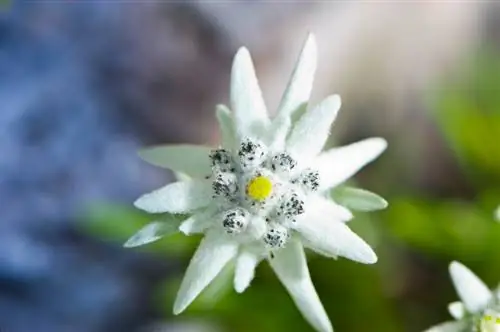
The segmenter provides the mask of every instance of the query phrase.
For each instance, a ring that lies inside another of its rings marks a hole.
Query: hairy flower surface
[[[319,331],[332,331],[331,324],[315,290],[308,271],[304,246],[331,258],[341,256],[363,263],[374,263],[378,260],[372,249],[345,224],[352,218],[352,213],[338,202],[344,202],[347,207],[368,210],[383,208],[388,204],[375,194],[357,188],[335,193],[339,196],[335,203],[333,189],[379,155],[387,146],[383,138],[371,138],[346,146],[321,152],[340,106],[340,97],[336,95],[329,96],[317,106],[307,110],[316,64],[316,47],[314,37],[309,36],[301,53],[274,120],[270,119],[263,100],[249,52],[243,47],[236,54],[232,68],[230,97],[232,113],[226,106],[218,105],[216,112],[222,139],[221,146],[215,149],[207,147],[184,145],[155,147],[142,151],[141,156],[148,162],[181,173],[182,181],[173,183],[141,197],[135,202],[135,206],[150,213],[163,213],[188,215],[179,224],[179,230],[185,234],[204,233],[203,238],[187,269],[174,305],[174,314],[182,312],[218,274],[230,261],[235,260],[234,286],[237,292],[243,292],[253,280],[255,267],[264,259],[268,261],[306,319]],[[126,245],[132,246],[153,241],[170,232],[173,227],[166,227],[160,217],[159,221],[149,224],[129,240]]]
[[[450,314],[456,321],[446,322],[430,328],[425,332],[500,332],[500,295],[499,291],[491,291],[475,274],[462,264],[458,262],[452,262],[449,269],[453,284],[462,302],[453,302],[448,307]]]

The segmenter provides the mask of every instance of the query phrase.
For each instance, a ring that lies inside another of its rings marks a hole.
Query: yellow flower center
[[[260,201],[264,200],[269,197],[272,191],[272,183],[270,179],[264,176],[258,176],[249,181],[246,190],[247,195],[251,197],[252,199]]]

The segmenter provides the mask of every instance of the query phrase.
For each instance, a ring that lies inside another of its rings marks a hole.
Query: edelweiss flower
[[[236,54],[232,69],[230,94],[232,114],[226,106],[218,106],[216,113],[221,128],[222,144],[218,149],[186,145],[157,147],[143,151],[142,156],[145,160],[183,174],[184,181],[174,183],[139,198],[135,203],[136,207],[151,213],[169,213],[190,215],[178,227],[185,234],[201,233],[205,235],[191,261],[181,285],[174,306],[174,314],[180,314],[231,260],[236,260],[234,286],[237,292],[243,292],[253,279],[256,266],[266,258],[306,319],[319,331],[332,331],[331,324],[315,290],[308,271],[304,246],[328,257],[342,256],[363,263],[375,263],[377,258],[373,250],[344,223],[352,218],[351,211],[331,200],[332,188],[343,182],[376,157],[386,148],[386,141],[380,138],[372,138],[343,147],[321,152],[340,106],[340,98],[336,95],[328,97],[316,107],[306,111],[316,65],[316,46],[313,36],[309,36],[302,51],[275,118],[269,118],[256,77],[248,49],[242,48]],[[160,221],[147,226],[127,242],[130,246],[155,240],[172,229]],[[382,209],[387,203],[370,192],[353,189],[349,194],[371,200],[374,196]],[[295,126],[292,119],[299,117]]]
[[[456,290],[462,302],[454,302],[450,304],[448,308],[450,313],[457,321],[446,322],[438,325],[426,331],[429,332],[500,332],[500,295],[499,291],[490,291],[486,285],[471,271],[459,262],[452,262],[450,265],[450,274]]]

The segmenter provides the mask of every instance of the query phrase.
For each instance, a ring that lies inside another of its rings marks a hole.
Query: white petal
[[[472,313],[476,313],[485,309],[492,297],[492,293],[484,283],[470,270],[461,263],[455,261],[451,263],[449,268],[452,280],[456,290],[464,305],[467,310]]]
[[[262,256],[256,253],[249,250],[242,250],[238,256],[236,262],[236,267],[234,281],[234,285],[235,289],[238,293],[242,293],[247,289],[254,277],[256,267],[262,259]]]
[[[179,227],[179,230],[186,235],[190,235],[199,233],[203,233],[207,228],[214,224],[215,213],[214,209],[209,208],[201,212],[195,214],[191,216],[187,219],[182,222]]]
[[[312,218],[321,217],[326,217],[330,220],[340,221],[345,222],[351,220],[353,217],[353,215],[350,210],[349,210],[343,206],[338,204],[330,199],[328,199],[319,195],[310,195],[305,202],[306,215],[300,216],[307,219],[311,216]]]
[[[294,227],[306,241],[308,247],[322,254],[327,254],[332,257],[340,256],[363,263],[370,264],[377,262],[377,257],[370,246],[366,242],[353,232],[349,228],[346,224],[333,217],[321,209],[311,209],[306,205],[307,210],[306,214],[297,219]]]
[[[463,318],[466,312],[465,308],[462,302],[457,302],[459,301],[451,303],[448,306],[448,310],[452,317],[456,319],[459,319]]]
[[[308,158],[317,155],[322,149],[329,135],[330,128],[337,114],[341,104],[340,97],[337,95],[333,95],[328,97],[317,106],[311,110],[306,112],[299,120],[296,125],[292,130],[291,134],[287,142],[288,151],[293,155],[303,158]]]
[[[344,206],[353,210],[364,211],[374,211],[384,209],[388,206],[388,202],[380,196],[372,192],[363,189],[348,187],[344,187],[340,188],[335,188],[331,193],[332,198],[338,203]]]
[[[317,330],[323,332],[332,332],[333,330],[329,319],[322,305],[311,280],[303,248],[297,240],[293,240],[288,243],[286,247],[276,252],[274,258],[269,260],[271,266],[282,283],[307,321]]]
[[[184,213],[209,205],[212,199],[212,189],[209,181],[195,181],[181,182],[176,182],[149,193],[142,196],[133,203],[138,208],[151,213],[161,213],[165,212],[176,213]]]
[[[325,152],[319,156],[314,164],[320,175],[321,189],[329,189],[345,181],[359,171],[362,167],[376,158],[387,148],[387,142],[381,138],[370,138],[343,147],[335,148]]]
[[[167,168],[175,172],[180,172],[193,177],[203,177],[211,173],[211,166],[209,156],[211,149],[211,147],[184,144],[182,145],[162,145],[143,149],[139,151],[139,156],[147,162],[155,166]]]
[[[234,129],[233,120],[230,110],[224,105],[219,104],[216,108],[216,116],[219,124],[221,135],[222,147],[232,150],[234,147],[236,141]]]
[[[230,95],[231,103],[234,114],[234,120],[237,133],[241,137],[257,137],[261,135],[269,124],[269,120],[265,105],[255,72],[251,57],[249,51],[245,48],[240,48],[235,56],[231,74],[231,88]]]
[[[306,106],[311,94],[317,62],[317,49],[314,35],[309,34],[297,61],[296,65],[279,106],[277,115],[272,124],[272,135],[271,142],[283,142],[290,129],[291,123],[291,116],[301,107]]]
[[[142,228],[126,241],[124,247],[130,248],[131,247],[135,247],[147,244],[156,241],[161,238],[168,235],[176,233],[178,229],[180,222],[179,218],[177,218],[170,216],[169,220],[164,220],[154,221],[146,225]]]
[[[220,272],[230,260],[234,258],[237,252],[237,244],[233,242],[229,242],[216,234],[210,233],[202,240],[187,269],[176,298],[174,305],[173,313],[177,315],[186,309],[192,302]]]
[[[465,332],[467,327],[467,323],[463,321],[452,321],[448,322],[442,323],[431,328],[425,331],[426,332],[460,332],[464,331]]]

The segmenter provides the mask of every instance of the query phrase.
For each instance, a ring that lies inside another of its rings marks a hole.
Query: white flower
[[[165,146],[144,150],[141,155],[145,160],[188,176],[184,181],[173,183],[139,198],[135,203],[136,207],[152,213],[190,214],[178,227],[186,235],[197,233],[205,234],[188,267],[174,305],[174,314],[180,314],[231,260],[236,260],[234,286],[237,292],[243,292],[253,280],[255,267],[266,258],[306,319],[319,331],[332,331],[331,324],[315,290],[308,271],[304,246],[332,258],[341,256],[363,263],[375,263],[377,258],[372,249],[344,223],[352,218],[351,212],[331,199],[333,188],[345,181],[365,165],[380,155],[386,147],[386,140],[379,138],[371,138],[350,145],[321,152],[340,106],[340,96],[332,95],[310,110],[306,110],[312,87],[316,63],[316,47],[314,37],[309,35],[274,119],[269,119],[248,50],[242,47],[236,54],[232,68],[230,100],[233,112],[221,105],[217,107],[216,115],[221,128],[222,144],[218,149],[187,145]],[[370,192],[353,190],[341,192],[339,200],[364,210],[384,208],[387,202]],[[128,246],[146,243],[161,236],[158,224],[154,223],[139,232]],[[299,117],[296,125],[291,119]]]
[[[467,332],[471,331],[488,332],[500,332],[500,302],[499,293],[490,291],[486,285],[470,270],[462,264],[456,261],[451,263],[449,268],[452,281],[461,301],[451,303],[448,308],[451,316],[457,320],[440,324],[426,331],[428,332]]]

